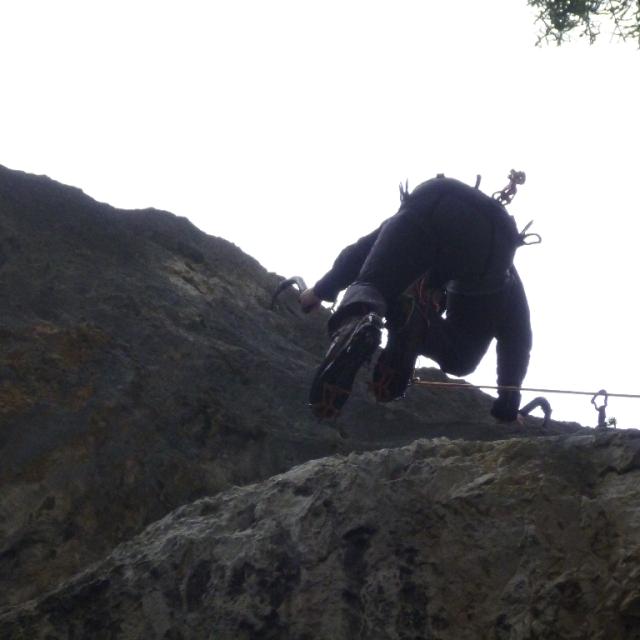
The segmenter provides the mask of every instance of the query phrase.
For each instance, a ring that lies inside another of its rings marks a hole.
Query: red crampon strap
[[[322,394],[322,400],[318,403],[312,405],[314,414],[318,417],[322,419],[337,418],[340,413],[340,410],[336,408],[336,400],[341,395],[349,396],[351,392],[325,382],[323,385]]]
[[[377,369],[381,376],[377,381],[371,381],[369,384],[369,389],[377,400],[381,402],[388,402],[393,399],[390,392],[390,386],[397,374],[396,370],[378,362]]]
[[[443,311],[442,299],[442,295],[438,296],[440,289],[435,289],[429,286],[429,278],[426,274],[416,282],[413,289],[413,295],[420,311],[428,324],[430,324],[430,320],[433,315],[442,315]]]

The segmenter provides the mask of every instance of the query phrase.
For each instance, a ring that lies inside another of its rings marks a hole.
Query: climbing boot
[[[427,332],[430,324],[440,318],[444,310],[442,302],[442,293],[438,290],[428,288],[424,281],[419,281],[409,292],[401,297],[391,310],[387,321],[388,337],[386,346],[380,355],[374,369],[373,378],[370,387],[377,401],[386,402],[402,398],[412,381],[416,361],[424,346]]]
[[[334,418],[338,416],[343,406],[349,398],[355,377],[360,367],[366,362],[370,360],[380,343],[382,326],[382,318],[375,313],[371,312],[363,316],[359,315],[347,317],[333,334],[330,347],[312,382],[309,399],[309,403],[313,413],[319,418]]]
[[[415,363],[423,345],[426,328],[425,321],[415,304],[412,307],[407,318],[400,326],[392,321],[388,322],[388,336],[387,343],[380,355],[374,369],[372,382],[370,387],[377,401],[382,402],[389,402],[403,397],[413,378]]]

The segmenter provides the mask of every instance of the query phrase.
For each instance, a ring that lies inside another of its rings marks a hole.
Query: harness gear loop
[[[533,223],[533,219],[519,232],[520,242],[520,246],[527,246],[536,244],[540,244],[542,241],[542,237],[537,233],[527,233],[528,229],[530,228]]]
[[[512,169],[508,177],[509,183],[505,188],[492,194],[492,197],[497,200],[504,206],[510,204],[517,191],[517,186],[525,183],[526,179],[526,175],[524,171],[517,171]]]
[[[429,326],[434,315],[442,316],[446,308],[446,293],[443,289],[430,287],[430,278],[428,273],[416,281],[410,288],[408,292],[419,312],[423,318],[427,326]]]

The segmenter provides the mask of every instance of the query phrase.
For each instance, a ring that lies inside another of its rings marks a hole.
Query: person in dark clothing
[[[523,287],[513,263],[515,251],[523,242],[514,221],[500,202],[459,181],[439,176],[420,185],[410,194],[404,193],[399,211],[376,230],[344,249],[336,259],[331,270],[299,298],[306,312],[318,307],[321,301],[334,301],[340,291],[347,288],[341,304],[328,323],[332,343],[313,380],[309,399],[312,410],[319,417],[336,417],[350,394],[354,379],[361,365],[372,357],[379,345],[385,316],[389,332],[388,341],[374,369],[372,386],[377,399],[384,402],[401,397],[410,383],[416,358],[422,354],[436,361],[444,372],[459,376],[471,373],[485,354],[493,338],[497,338],[498,385],[520,387],[527,370],[532,339],[528,305]],[[506,422],[517,419],[521,393],[501,388],[490,412],[498,419]],[[402,313],[403,294],[413,287],[414,305],[409,313]],[[446,292],[446,318],[438,312],[437,300],[439,291]]]

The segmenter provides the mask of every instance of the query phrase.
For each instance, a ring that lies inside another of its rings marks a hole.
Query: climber
[[[458,376],[467,375],[475,369],[486,352],[493,338],[497,338],[498,385],[520,387],[526,373],[531,345],[531,331],[528,305],[522,284],[513,264],[515,250],[524,243],[513,219],[506,211],[501,201],[459,181],[439,176],[423,183],[411,192],[401,189],[401,205],[397,213],[375,230],[342,251],[327,274],[299,296],[302,309],[307,313],[319,308],[321,301],[334,301],[341,290],[347,288],[340,305],[329,321],[330,347],[312,382],[309,403],[315,415],[321,418],[336,417],[348,398],[357,372],[363,363],[371,359],[379,345],[385,317],[389,340],[374,368],[372,388],[378,401],[385,402],[402,397],[411,381],[417,355],[424,355],[436,361],[443,371]],[[507,422],[517,419],[520,400],[520,391],[500,389],[490,412],[497,420]]]

